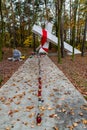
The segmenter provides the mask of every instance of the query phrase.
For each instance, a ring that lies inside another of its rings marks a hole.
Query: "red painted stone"
[[[38,125],[40,125],[42,120],[41,116],[38,112],[36,119],[37,126]]]
[[[41,86],[42,81],[41,83],[41,77],[40,78],[39,76],[38,81]]]
[[[38,97],[41,97],[41,89],[39,89],[38,92]]]
[[[38,88],[41,89],[42,89],[42,85],[39,84]]]

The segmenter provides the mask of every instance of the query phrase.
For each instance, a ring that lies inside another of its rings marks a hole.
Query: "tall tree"
[[[0,23],[1,21],[1,26],[0,39],[0,62],[2,59],[2,52],[3,40],[3,20],[2,7],[2,0],[0,0],[0,13],[1,19]]]
[[[84,33],[83,38],[82,47],[82,51],[81,56],[84,56],[85,45],[86,43],[87,31],[87,1],[85,1],[87,0],[83,1],[83,5],[82,9],[83,15],[85,18],[84,31],[84,32],[83,35]]]
[[[80,0],[75,0],[73,6],[73,22],[72,35],[72,41],[73,49],[72,56],[72,60],[74,60],[74,53],[75,43],[75,39],[76,27],[76,18],[78,6],[78,1]]]
[[[58,62],[61,63],[61,48],[60,50],[61,46],[61,36],[60,31],[61,33],[60,29],[61,31],[61,23],[62,13],[62,9],[64,0],[60,1],[62,0],[58,0],[56,1],[58,10],[57,9],[58,13],[58,28],[57,33],[58,31]]]
[[[13,1],[11,0],[11,3],[10,3],[12,14],[11,13],[12,17],[12,28],[13,40],[13,45],[11,46],[16,47],[16,37],[15,24],[16,26],[15,20],[15,16],[13,4]]]
[[[72,14],[71,11],[72,13],[71,1],[71,0],[70,1],[70,45],[72,40],[72,34],[71,36],[72,32],[71,25]]]

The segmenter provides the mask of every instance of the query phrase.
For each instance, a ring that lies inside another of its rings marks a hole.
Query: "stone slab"
[[[53,128],[60,128],[57,130],[86,130],[87,128],[87,102],[83,97],[76,89],[73,85],[66,77],[60,69],[50,60],[48,56],[36,56],[36,55],[31,58],[28,58],[24,64],[19,68],[17,72],[15,72],[11,78],[3,86],[0,90],[0,130],[52,130],[56,130]],[[42,97],[43,101],[41,110],[38,107],[38,98],[37,94],[38,88],[39,66],[38,64],[40,60],[40,67],[41,71],[40,75],[42,79]],[[42,122],[41,126],[37,126],[36,123],[36,116],[39,111],[42,115]],[[31,106],[31,109],[28,108]]]

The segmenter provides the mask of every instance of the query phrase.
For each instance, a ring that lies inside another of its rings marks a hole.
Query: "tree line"
[[[73,46],[73,50],[72,59],[74,59],[74,47],[76,47],[82,51],[81,55],[84,56],[85,48],[87,48],[87,23],[87,1],[85,0],[0,0],[0,61],[2,58],[2,49],[4,46],[7,47],[12,47],[19,46],[23,47],[24,45],[24,41],[25,41],[27,37],[32,35],[32,26],[35,24],[41,24],[41,26],[44,26],[45,22],[45,20],[49,20],[50,19],[53,24],[53,30],[54,34],[58,37],[58,61],[61,62],[61,57],[63,57],[65,56],[64,52],[64,48],[63,41],[67,41],[69,44]]]

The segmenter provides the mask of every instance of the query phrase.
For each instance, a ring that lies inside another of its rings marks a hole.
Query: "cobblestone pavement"
[[[0,90],[0,130],[87,130],[87,103],[85,99],[82,96],[76,89],[72,84],[58,68],[48,57],[49,56],[36,56],[36,55],[27,59],[26,61],[10,79],[3,86]],[[39,105],[38,98],[38,94],[37,96],[38,90],[38,77],[41,77],[42,85],[42,93],[41,97],[42,101]],[[42,121],[40,126],[37,125],[37,123],[36,119],[37,113],[41,114]]]

